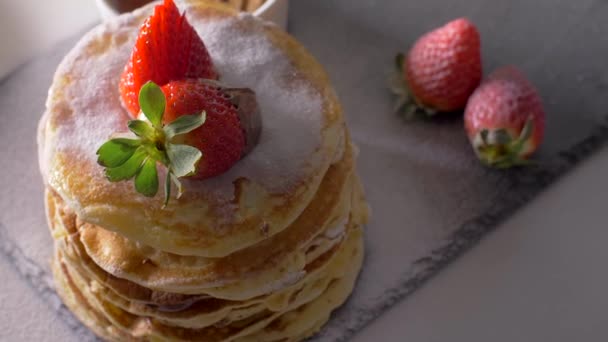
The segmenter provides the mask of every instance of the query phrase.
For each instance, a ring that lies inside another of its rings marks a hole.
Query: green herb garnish
[[[139,102],[141,109],[147,120],[132,120],[128,122],[128,129],[135,134],[138,138],[116,138],[108,140],[97,151],[98,163],[105,168],[105,174],[108,180],[112,182],[124,181],[134,178],[135,190],[147,197],[153,197],[157,194],[159,185],[157,163],[164,165],[168,169],[164,184],[164,207],[170,199],[171,181],[175,184],[178,190],[177,199],[182,195],[183,189],[179,178],[193,175],[196,171],[196,167],[202,156],[201,151],[194,147],[188,145],[172,143],[173,138],[179,135],[188,133],[203,125],[206,118],[204,111],[199,114],[183,115],[167,125],[163,125],[162,120],[166,105],[166,99],[160,87],[152,82],[147,82],[141,89],[139,95]]]

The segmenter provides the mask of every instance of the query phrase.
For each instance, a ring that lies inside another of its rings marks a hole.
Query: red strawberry
[[[397,59],[398,68],[403,73],[399,75],[402,84],[401,91],[397,91],[402,98],[398,107],[403,107],[406,103],[411,102],[407,109],[411,114],[418,109],[423,109],[428,113],[457,111],[464,108],[470,95],[480,83],[482,75],[482,71],[480,47],[480,36],[476,27],[469,21],[461,18],[453,21],[424,35],[416,41],[406,57],[399,55]]]
[[[470,98],[465,111],[465,127],[469,138],[480,160],[487,165],[500,168],[505,168],[526,163],[531,154],[536,151],[543,139],[545,123],[545,114],[540,97],[536,90],[520,71],[513,67],[503,67],[490,75],[473,94]]]
[[[200,179],[212,177],[224,173],[252,148],[257,141],[260,131],[259,113],[254,93],[247,89],[236,89],[224,88],[216,81],[188,79],[170,82],[161,88],[166,97],[166,107],[163,119],[165,123],[172,122],[179,116],[206,111],[206,120],[204,125],[185,135],[179,137],[181,143],[193,146],[202,151],[203,157],[197,166],[197,173],[192,177]]]
[[[200,78],[217,79],[218,75],[214,69],[210,56],[204,44],[196,32],[188,22],[185,16],[180,14],[178,9],[172,0],[165,0],[163,4],[156,6],[153,15],[146,19],[142,26],[130,59],[122,75],[120,82],[120,90],[123,101],[129,112],[135,117],[140,109],[138,101],[139,90],[147,81],[152,81],[161,86],[171,81],[188,78]]]

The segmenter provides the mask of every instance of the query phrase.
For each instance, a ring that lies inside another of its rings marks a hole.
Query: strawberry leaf
[[[137,191],[147,197],[154,197],[157,193],[159,184],[158,180],[158,176],[156,166],[156,161],[150,158],[148,158],[143,164],[141,168],[137,174],[135,178],[135,187]]]
[[[172,144],[170,143],[166,145],[166,150],[170,163],[170,171],[177,177],[182,177],[192,175],[196,172],[196,166],[203,154],[196,148],[188,145],[178,144]]]
[[[487,139],[488,143],[492,145],[502,146],[510,144],[513,140],[513,139],[510,134],[506,129],[496,129],[498,130],[491,131],[488,136]]]
[[[143,139],[148,140],[153,140],[156,135],[156,131],[154,127],[147,122],[142,120],[132,120],[128,122],[128,128],[135,134]]]
[[[395,58],[395,65],[398,71],[402,72],[405,58],[405,55],[402,53],[398,53]]]
[[[203,125],[206,119],[206,112],[202,111],[199,115],[184,115],[179,117],[169,124],[163,128],[167,139],[169,140],[173,138],[174,136],[188,133],[198,128]]]
[[[161,143],[159,147],[156,143],[150,143],[143,145],[143,146],[149,158],[150,158],[164,165],[168,165],[169,161],[165,152],[160,150],[158,147],[163,148],[164,145],[162,144]]]
[[[97,162],[104,167],[116,167],[125,163],[134,153],[140,144],[140,140],[121,138],[116,138],[108,141],[101,146],[96,153],[98,156]]]
[[[165,110],[166,102],[165,96],[160,87],[155,83],[150,81],[142,86],[139,93],[139,104],[142,111],[155,128],[161,126],[163,114]]]
[[[488,140],[489,130],[485,129],[483,129],[480,133],[481,143],[482,141],[483,145],[488,145]]]
[[[534,123],[532,118],[529,118],[526,122],[522,130],[518,139],[525,142],[526,141],[531,137],[534,130]]]
[[[171,188],[171,172],[167,171],[164,184],[164,197],[163,208],[167,206],[170,198]]]
[[[144,148],[139,147],[129,159],[125,162],[119,166],[111,168],[107,168],[105,171],[106,176],[110,181],[115,182],[129,179],[135,176],[139,170],[146,156]]]
[[[140,139],[116,138],[105,142],[97,151],[99,164],[105,167],[105,175],[110,182],[117,182],[134,178],[135,190],[147,197],[153,197],[157,194],[159,186],[157,163],[164,165],[167,169],[167,173],[164,184],[165,197],[163,207],[167,206],[171,193],[171,182],[175,183],[177,190],[177,199],[181,196],[184,190],[179,178],[193,175],[196,171],[196,167],[202,156],[202,152],[193,146],[170,143],[171,138],[177,135],[189,133],[204,124],[207,115],[204,111],[199,114],[181,116],[167,126],[163,125],[162,120],[166,104],[166,100],[161,88],[152,82],[148,82],[141,89],[139,96],[141,110],[148,120],[132,120],[128,122],[128,128]]]
[[[518,156],[520,155],[526,144],[531,137],[533,133],[534,127],[533,119],[529,118],[526,122],[520,133],[519,137],[513,141],[512,145],[510,146],[512,154]]]
[[[177,188],[178,194],[177,192],[176,198],[180,198],[184,192],[183,186],[181,182],[180,183],[179,178],[172,173],[170,173],[171,177],[172,182],[173,181]]]

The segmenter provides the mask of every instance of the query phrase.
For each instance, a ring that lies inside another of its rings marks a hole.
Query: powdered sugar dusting
[[[67,107],[72,115],[62,115],[62,121],[58,124],[54,146],[59,151],[69,149],[75,153],[70,155],[76,158],[85,158],[96,159],[95,153],[99,146],[113,134],[126,129],[126,124],[129,117],[121,105],[118,89],[118,80],[130,53],[125,47],[132,46],[134,39],[128,29],[122,27],[121,23],[128,23],[127,18],[121,18],[120,22],[97,27],[88,33],[66,57],[58,69],[56,75],[67,75],[69,86],[60,88],[52,88],[49,97],[53,97],[55,92],[63,92],[63,101],[59,106]],[[102,53],[84,57],[83,51],[90,51],[102,47],[96,44],[90,44],[91,40],[108,43],[107,48],[112,53]],[[122,36],[126,39],[119,47],[117,38]],[[48,111],[56,111],[57,108],[49,107]],[[48,103],[52,106],[58,103]]]
[[[288,58],[272,44],[263,32],[263,23],[249,14],[241,14],[238,18],[202,23],[192,19],[195,28],[206,44],[223,82],[230,86],[251,88],[255,91],[261,110],[263,127],[259,143],[249,155],[225,174],[201,185],[206,187],[228,185],[235,179],[242,177],[254,180],[268,187],[270,186],[280,191],[282,187],[289,186],[289,182],[300,178],[309,166],[304,163],[310,160],[310,156],[319,145],[321,140],[320,133],[323,119],[321,97],[313,88],[298,76],[299,72],[291,64]]]
[[[190,190],[206,192],[227,200],[233,196],[233,181],[239,178],[245,178],[260,185],[270,192],[279,192],[317,171],[319,166],[314,157],[321,144],[321,132],[324,120],[321,94],[303,79],[284,53],[272,44],[264,32],[264,23],[248,14],[228,19],[201,19],[190,17],[190,21],[204,41],[221,76],[221,81],[232,87],[248,87],[256,92],[262,116],[262,132],[260,141],[253,151],[226,173],[218,177],[202,182],[186,182]],[[57,150],[70,149],[72,157],[96,160],[95,152],[102,143],[115,133],[125,131],[128,115],[121,105],[118,89],[120,75],[130,55],[138,30],[136,15],[142,15],[141,10],[94,28],[66,58],[57,73],[70,75],[71,84],[65,88],[64,96],[74,114],[66,117],[57,128],[53,144]],[[111,44],[103,53],[83,55],[83,51],[89,50],[100,42]]]

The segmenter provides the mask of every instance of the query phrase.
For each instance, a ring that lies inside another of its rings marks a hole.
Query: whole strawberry
[[[173,81],[162,87],[167,103],[163,121],[171,122],[182,116],[203,111],[207,114],[205,124],[193,131],[179,137],[179,142],[195,147],[204,153],[196,169],[196,173],[191,177],[199,179],[214,177],[225,172],[240,159],[257,141],[260,130],[259,114],[255,94],[247,89],[233,89],[224,87],[216,81],[189,79],[187,80]]]
[[[140,89],[146,82],[151,81],[161,86],[171,81],[188,78],[198,78],[217,79],[218,75],[214,68],[209,54],[203,42],[194,29],[188,22],[184,14],[180,14],[178,9],[172,0],[166,0],[161,4],[155,7],[153,15],[146,19],[140,30],[134,49],[120,80],[120,92],[124,104],[133,117],[137,116],[140,110],[138,99]]]
[[[135,189],[144,196],[155,197],[159,187],[157,164],[164,165],[167,171],[164,184],[166,205],[169,201],[172,181],[178,188],[178,198],[184,190],[178,178],[191,177],[200,179],[216,176],[228,170],[256,143],[261,130],[260,119],[255,94],[247,89],[233,89],[224,87],[216,81],[190,79],[171,82],[161,88],[151,81],[142,86],[139,96],[139,102],[142,112],[139,119],[128,121],[128,128],[136,137],[121,137],[108,140],[97,151],[99,164],[105,167],[105,175],[109,181],[116,182],[134,179]]]
[[[479,159],[485,164],[492,167],[503,168],[526,164],[529,157],[537,150],[543,139],[545,124],[545,114],[540,97],[536,90],[520,71],[514,67],[508,66],[497,70],[490,75],[471,96],[465,109],[465,128],[470,141]]]
[[[482,69],[480,47],[480,36],[476,27],[466,19],[461,18],[453,21],[424,35],[417,40],[406,56],[401,54],[397,56],[398,78],[401,84],[393,89],[400,98],[397,104],[398,109],[403,110],[409,115],[420,109],[430,115],[439,112],[449,112],[463,109],[467,103],[467,99],[479,84],[482,76]]]

